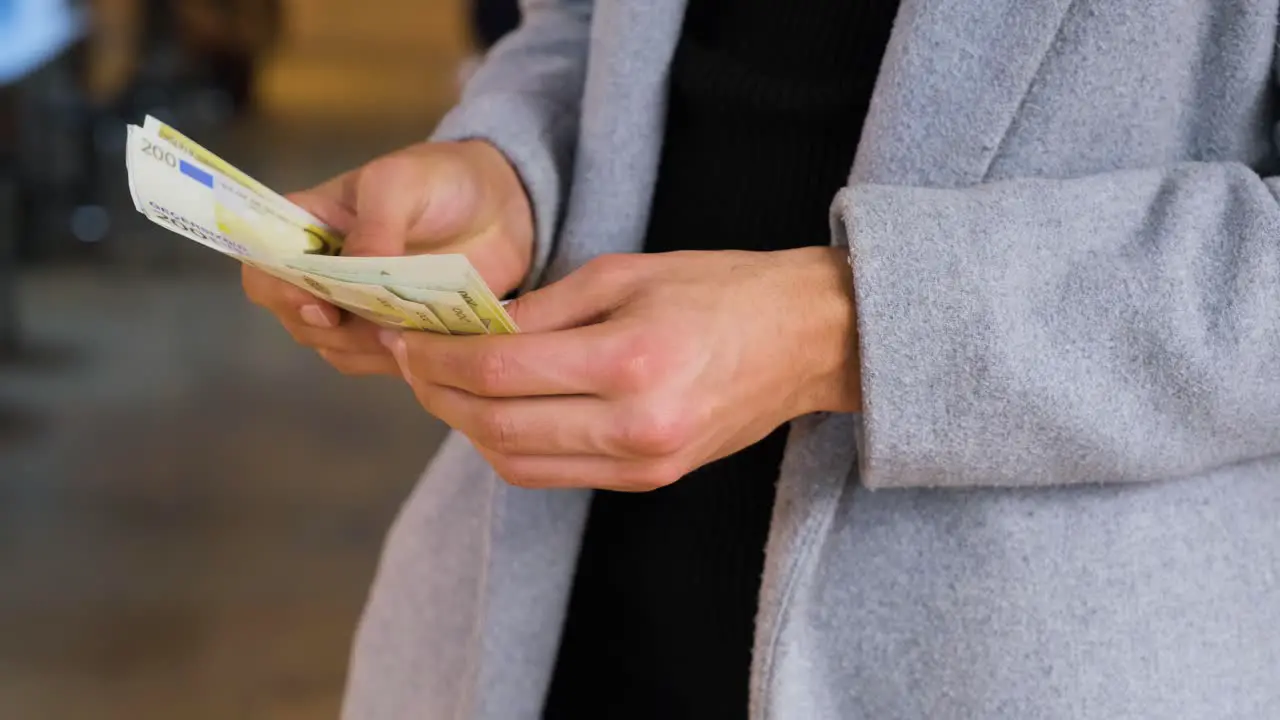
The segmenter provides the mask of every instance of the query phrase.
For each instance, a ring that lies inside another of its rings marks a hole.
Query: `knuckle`
[[[509,462],[499,461],[494,464],[494,469],[499,478],[509,485],[520,488],[533,489],[539,487],[541,483],[535,475]]]
[[[480,411],[476,419],[476,431],[477,439],[481,444],[498,453],[513,453],[518,447],[518,432],[511,416],[506,412],[497,408],[487,408]]]
[[[683,449],[688,442],[690,434],[689,423],[684,414],[673,408],[648,405],[631,412],[623,424],[622,439],[623,445],[630,451],[641,455],[658,457],[672,455]]]
[[[661,344],[651,334],[637,334],[625,343],[609,369],[607,379],[613,388],[625,393],[640,393],[652,388],[664,375],[663,368],[665,364]]]
[[[358,181],[361,185],[370,182],[397,181],[417,173],[419,162],[413,155],[403,152],[397,152],[379,157],[367,163],[360,171]]]
[[[479,394],[486,395],[500,392],[506,383],[510,370],[509,360],[505,354],[497,351],[492,351],[481,354],[471,368],[472,374],[473,390]]]
[[[610,283],[620,281],[630,275],[637,259],[632,255],[617,253],[596,256],[585,263],[583,269],[593,280],[603,283]]]
[[[682,477],[682,470],[674,463],[668,462],[648,463],[638,472],[634,480],[635,487],[641,491],[650,491],[659,489],[675,483]]]

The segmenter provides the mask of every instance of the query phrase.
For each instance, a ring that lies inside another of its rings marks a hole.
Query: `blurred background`
[[[337,713],[350,641],[388,523],[442,438],[442,428],[420,411],[399,382],[339,377],[242,298],[235,262],[154,227],[133,210],[125,180],[125,125],[154,114],[279,191],[300,189],[428,134],[478,53],[514,19],[507,1],[481,7],[455,0],[0,0],[0,716],[6,720],[67,719],[333,718]]]

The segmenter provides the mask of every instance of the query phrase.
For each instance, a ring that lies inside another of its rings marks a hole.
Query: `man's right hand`
[[[499,297],[518,287],[531,268],[534,232],[531,206],[516,172],[497,149],[481,140],[453,143],[423,143],[394,152],[289,199],[346,235],[343,256],[393,256],[435,253],[464,253]],[[396,363],[378,339],[378,328],[289,284],[247,266],[243,270],[243,286],[249,299],[273,312],[298,343],[311,347],[342,373],[358,375],[374,374],[401,375]]]

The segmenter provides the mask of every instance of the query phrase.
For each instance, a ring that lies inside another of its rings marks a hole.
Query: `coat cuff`
[[[480,140],[490,143],[508,159],[522,182],[534,215],[535,241],[531,269],[519,291],[526,292],[538,286],[552,253],[568,181],[576,125],[570,112],[534,97],[515,93],[483,95],[469,98],[449,112],[437,127],[431,139],[438,142]]]
[[[964,273],[956,270],[963,243],[946,241],[962,229],[949,227],[956,215],[928,201],[931,196],[905,188],[856,185],[839,192],[832,207],[833,242],[849,249],[859,336],[863,412],[854,425],[861,483],[870,488],[955,486],[989,483],[1009,469],[989,466],[981,458],[961,457],[971,452],[963,438],[991,430],[967,427],[966,417],[973,421],[979,414],[965,410],[979,388],[966,386],[964,368],[976,355],[972,343],[981,339],[968,330],[983,321]],[[981,477],[962,477],[981,467]]]

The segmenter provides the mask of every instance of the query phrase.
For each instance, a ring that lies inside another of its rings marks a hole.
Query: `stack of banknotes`
[[[449,334],[506,334],[518,332],[503,306],[464,255],[440,254],[387,258],[341,257],[342,236],[331,227],[158,120],[148,117],[143,127],[129,126],[126,160],[130,190],[137,210],[159,225],[292,284],[354,314],[384,326]]]

